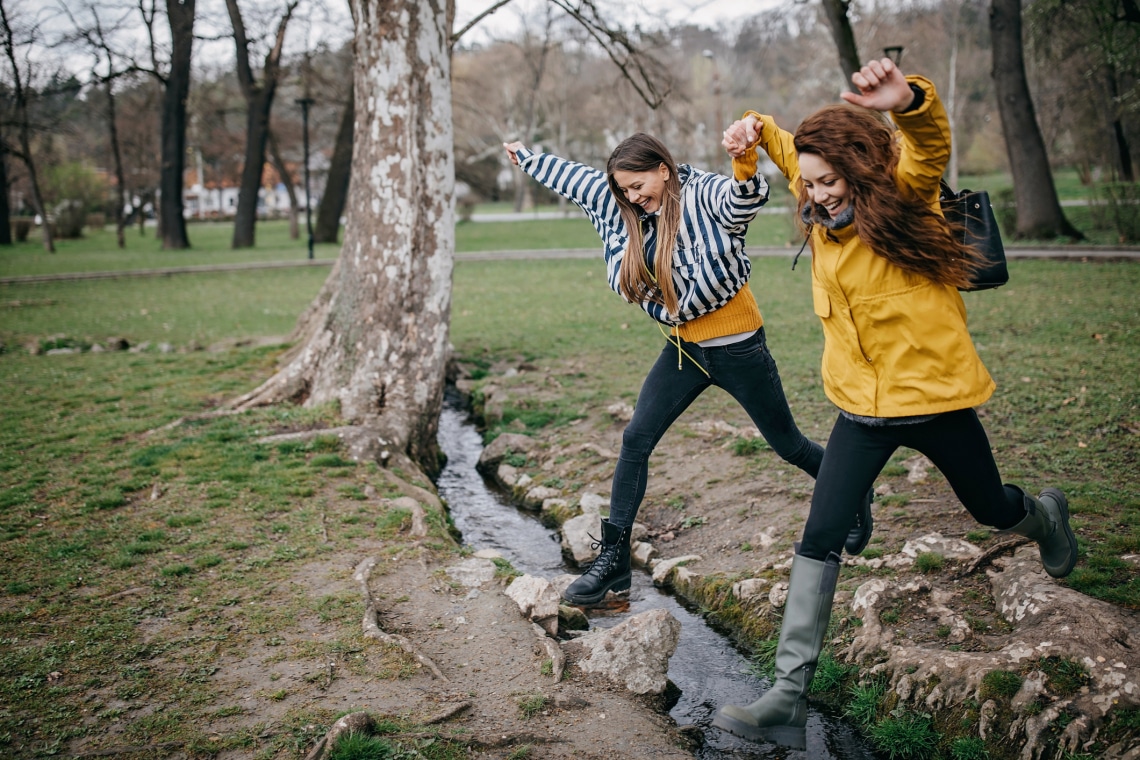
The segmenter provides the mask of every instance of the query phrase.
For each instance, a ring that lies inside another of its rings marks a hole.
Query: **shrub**
[[[951,757],[955,760],[986,760],[990,757],[983,740],[977,737],[961,737],[953,741],[951,748]]]
[[[941,570],[944,564],[945,558],[940,554],[932,552],[923,552],[918,554],[915,561],[915,568],[920,572],[926,574],[932,573]]]
[[[886,692],[886,684],[880,679],[874,679],[864,683],[856,684],[849,689],[851,700],[846,707],[845,714],[860,726],[867,727],[874,723],[878,713],[879,706]]]
[[[520,697],[517,702],[521,716],[527,719],[531,718],[540,713],[546,707],[547,698],[541,693],[537,693]]]
[[[880,750],[885,753],[890,760],[922,760],[933,757],[940,736],[934,731],[928,718],[921,716],[905,714],[897,717],[891,717],[874,727],[871,732],[871,737]]]
[[[1119,183],[1105,183],[1099,186],[1096,200],[1105,204],[1107,216],[1121,243],[1132,243],[1140,241],[1140,183],[1117,182]]]
[[[10,228],[14,242],[26,242],[29,234],[34,224],[34,217],[10,217]]]
[[[389,742],[378,737],[356,732],[351,732],[340,737],[332,750],[328,755],[328,760],[387,760],[396,756],[396,750]]]
[[[986,674],[981,681],[980,697],[983,701],[993,698],[1003,698],[1008,699],[1013,697],[1021,687],[1023,680],[1022,676],[1016,673],[1004,670],[993,670]]]

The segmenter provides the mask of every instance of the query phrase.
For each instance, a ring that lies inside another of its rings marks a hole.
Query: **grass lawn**
[[[204,734],[203,724],[244,708],[210,686],[218,649],[274,645],[273,633],[303,612],[343,626],[342,654],[359,648],[359,598],[296,598],[278,609],[256,603],[303,564],[350,548],[354,539],[387,535],[393,527],[371,510],[341,514],[333,543],[320,540],[330,499],[361,500],[370,465],[354,465],[339,456],[336,441],[274,446],[256,443],[261,435],[290,425],[317,426],[333,420],[333,410],[281,407],[159,430],[181,416],[212,409],[270,375],[279,350],[272,347],[162,353],[153,349],[165,341],[178,350],[233,340],[285,335],[327,276],[322,268],[0,286],[0,379],[6,394],[0,429],[1,664],[9,676],[0,682],[0,756],[33,757],[63,752],[70,738],[114,736],[114,743],[141,746],[176,740],[201,755],[226,749],[252,757],[290,756],[308,740],[303,727],[329,722],[328,714],[285,714],[285,729],[266,739],[257,727],[215,737]],[[1140,609],[1140,572],[1122,556],[1140,553],[1140,491],[1138,487],[1140,339],[1140,264],[1017,261],[1006,288],[966,295],[975,339],[1000,388],[984,409],[992,443],[1008,480],[1065,488],[1081,538],[1082,561],[1067,584],[1094,596]],[[642,375],[660,348],[661,337],[643,314],[607,290],[600,260],[478,262],[459,259],[455,267],[452,340],[459,354],[478,363],[520,359],[578,369],[550,418],[556,424],[576,410],[634,398]],[[820,329],[810,307],[810,275],[803,265],[792,273],[787,257],[756,260],[753,283],[791,402],[804,426],[826,431],[835,415],[819,384]],[[157,268],[175,256],[227,259],[226,237],[209,249],[202,225],[190,229],[200,248],[177,254],[132,249],[130,262],[92,237],[42,265],[52,272],[71,266],[96,270],[114,259],[131,268]],[[21,347],[53,337],[56,345],[84,345],[116,335],[152,351],[31,355]],[[733,406],[722,394],[705,394],[694,412],[722,415]],[[43,255],[21,249],[0,253],[6,275],[22,268],[11,262]],[[259,231],[258,256],[283,257],[270,232]],[[165,626],[172,619],[192,622],[192,634],[172,637]]]

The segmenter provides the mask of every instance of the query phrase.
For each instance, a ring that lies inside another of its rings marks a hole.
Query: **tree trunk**
[[[253,247],[255,240],[255,230],[258,202],[265,160],[270,114],[280,73],[280,60],[288,23],[299,0],[291,0],[278,24],[274,45],[265,56],[261,83],[256,83],[249,60],[248,41],[244,25],[236,0],[225,0],[234,32],[238,80],[247,105],[247,124],[245,162],[241,176],[232,243],[233,248]]]
[[[9,181],[7,171],[7,146],[0,137],[0,245],[7,246],[12,245],[11,226],[11,212],[9,200]]]
[[[268,134],[268,144],[272,163],[286,189],[289,205],[289,230],[290,238],[294,240],[299,239],[299,226],[298,222],[299,208],[293,177],[289,171],[282,156],[274,133],[270,130]]]
[[[272,94],[262,89],[248,102],[245,153],[245,161],[240,180],[238,200],[235,215],[232,248],[254,247],[258,203],[262,182],[268,136],[269,115],[272,103]]]
[[[1124,127],[1119,114],[1119,86],[1115,67],[1110,64],[1104,67],[1107,92],[1107,111],[1110,130],[1112,147],[1111,152],[1115,166],[1115,173],[1121,182],[1133,182],[1135,178],[1132,167],[1131,153]]]
[[[161,125],[161,163],[159,205],[157,215],[163,249],[178,250],[190,247],[184,216],[183,201],[183,178],[185,166],[186,106],[190,82],[195,0],[167,0],[166,5],[172,40],[171,63],[164,90]]]
[[[1084,237],[1065,218],[1058,199],[1045,147],[1030,94],[1024,65],[1021,20],[1021,0],[991,0],[990,23],[993,53],[993,75],[1003,131],[1013,179],[1017,221],[1016,238],[1049,239],[1059,236]]]
[[[113,89],[113,81],[108,79],[106,89],[108,108],[108,127],[116,180],[116,207],[113,215],[116,226],[117,245],[121,249],[125,248],[125,220],[124,216],[125,200],[125,179],[117,127],[115,101]]]
[[[843,72],[845,85],[848,89],[852,89],[851,76],[860,69],[862,65],[848,13],[849,3],[844,0],[823,0],[823,6],[825,10],[827,22],[838,51],[840,65]]]
[[[351,0],[356,35],[354,77],[357,131],[347,209],[348,223],[340,256],[321,292],[297,326],[301,340],[284,368],[259,388],[232,403],[237,409],[292,399],[310,406],[335,401],[354,434],[345,435],[354,458],[374,458],[385,464],[417,464],[431,476],[439,471],[439,451],[436,439],[448,351],[454,236],[454,174],[448,15],[444,0]]]
[[[16,50],[16,44],[7,10],[0,1],[0,20],[2,24],[4,52],[11,67],[13,78],[11,86],[14,95],[15,115],[19,141],[20,157],[28,171],[34,208],[42,220],[42,237],[44,249],[51,254],[55,252],[50,223],[42,194],[31,148],[31,128],[28,110],[27,94],[24,84]]]
[[[353,133],[355,116],[354,87],[350,87],[349,97],[340,122],[326,182],[325,190],[319,206],[314,232],[314,243],[336,243],[338,238],[340,218],[344,210],[351,173],[353,149]]]

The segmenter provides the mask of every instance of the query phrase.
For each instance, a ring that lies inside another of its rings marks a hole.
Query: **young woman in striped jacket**
[[[671,423],[711,384],[723,388],[742,405],[774,452],[815,478],[823,457],[823,448],[800,433],[788,406],[774,359],[767,349],[761,314],[749,285],[750,263],[743,249],[746,228],[768,197],[768,184],[758,172],[755,149],[750,166],[737,159],[732,179],[677,163],[658,139],[640,132],[624,140],[611,154],[605,172],[546,153],[534,153],[518,142],[503,144],[511,161],[538,182],[582,207],[602,239],[610,287],[667,329],[667,343],[643,383],[631,421],[625,430],[612,485],[609,517],[601,521],[600,554],[588,570],[568,587],[563,597],[572,604],[598,604],[608,591],[621,592],[630,589],[630,532],[645,492],[650,454]],[[856,553],[865,547],[871,531],[868,492],[859,524],[852,528],[847,548]]]

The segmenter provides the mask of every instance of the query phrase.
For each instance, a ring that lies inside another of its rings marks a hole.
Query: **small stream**
[[[762,694],[761,682],[748,673],[749,660],[734,647],[728,638],[712,630],[700,616],[689,611],[676,598],[654,586],[648,574],[635,568],[628,608],[587,610],[593,627],[611,627],[630,615],[658,608],[668,610],[681,624],[682,630],[677,650],[670,661],[668,677],[682,692],[670,715],[681,726],[694,724],[702,728],[706,742],[694,755],[703,760],[722,758],[800,758],[846,760],[877,760],[877,756],[853,728],[834,717],[811,709],[807,729],[807,751],[798,752],[769,745],[756,745],[709,727],[719,704],[749,704]],[[547,578],[581,571],[563,563],[559,534],[543,526],[537,517],[508,503],[484,481],[475,468],[483,447],[482,439],[456,395],[449,391],[439,425],[439,443],[449,459],[437,483],[440,495],[448,501],[454,523],[463,536],[464,543],[478,549],[495,549],[520,572]]]

